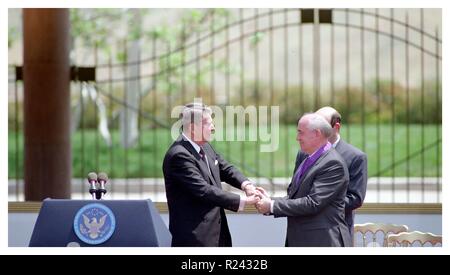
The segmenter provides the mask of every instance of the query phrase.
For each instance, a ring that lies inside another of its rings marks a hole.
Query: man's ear
[[[338,122],[336,122],[333,128],[335,128],[339,133],[341,126],[339,122]]]

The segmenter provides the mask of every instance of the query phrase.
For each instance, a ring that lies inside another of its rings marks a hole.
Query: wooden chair
[[[358,235],[362,234],[362,247],[370,246],[375,247],[380,246],[387,247],[388,242],[387,241],[387,237],[389,233],[395,233],[395,234],[408,231],[408,227],[405,225],[386,224],[382,223],[367,223],[363,224],[354,224],[354,247],[357,244],[356,239]],[[377,233],[381,231],[383,235],[383,239],[382,243],[377,241]],[[368,236],[366,236],[367,233],[371,233],[372,237],[370,242],[367,241]]]
[[[396,247],[398,243],[401,247],[409,247],[418,242],[422,248],[426,243],[430,243],[433,247],[440,243],[442,247],[442,235],[435,235],[431,233],[426,233],[418,231],[411,232],[404,232],[397,234],[389,234],[387,239],[389,247]]]

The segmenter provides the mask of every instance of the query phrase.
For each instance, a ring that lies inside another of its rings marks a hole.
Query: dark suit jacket
[[[213,175],[208,172],[207,165],[189,142],[181,135],[168,150],[164,158],[163,169],[169,214],[169,229],[172,235],[172,246],[231,246],[232,242],[224,210],[238,211],[241,196],[222,190],[221,181],[226,182],[239,189],[243,181],[248,180],[239,171],[220,157],[208,143],[203,146],[206,155]]]
[[[345,163],[335,149],[332,148],[324,153],[305,174],[301,176],[298,183],[291,182],[288,191],[288,196],[283,198],[275,198],[273,210],[274,217],[283,217],[287,216],[287,227],[286,246],[299,246],[303,247],[310,246],[314,247],[345,246],[351,246],[351,238],[345,221],[344,214],[345,197],[349,180],[348,171]]]
[[[353,234],[353,230],[355,210],[362,206],[366,194],[367,184],[367,155],[355,147],[345,142],[344,140],[340,139],[335,149],[342,157],[346,163],[349,173],[349,185],[347,191],[345,202],[345,219],[352,236]],[[306,153],[299,151],[296,162],[296,167],[308,156]]]

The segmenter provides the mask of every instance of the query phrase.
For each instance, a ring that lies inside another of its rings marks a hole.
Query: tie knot
[[[202,159],[204,159],[205,155],[204,151],[200,146],[199,154]]]

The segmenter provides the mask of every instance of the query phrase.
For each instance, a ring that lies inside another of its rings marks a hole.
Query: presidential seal
[[[102,243],[106,241],[111,237],[115,230],[116,221],[113,212],[109,208],[104,205],[97,203],[93,203],[84,206],[77,212],[75,216],[73,225],[75,233],[79,239],[85,243],[92,245],[97,245]]]

